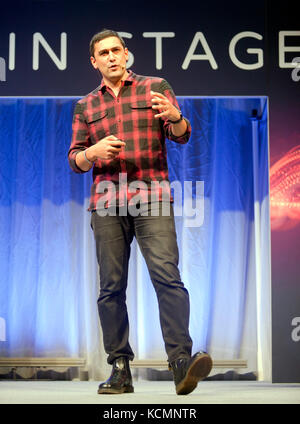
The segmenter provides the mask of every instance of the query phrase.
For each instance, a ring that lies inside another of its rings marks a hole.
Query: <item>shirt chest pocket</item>
[[[108,112],[106,111],[102,111],[100,112],[96,112],[87,117],[86,121],[89,129],[89,133],[90,137],[92,143],[96,143],[100,140],[111,133],[109,131]]]
[[[133,127],[136,128],[141,129],[150,127],[152,128],[155,120],[154,115],[155,113],[153,109],[152,110],[152,105],[151,101],[139,101],[137,102],[132,102],[130,105]]]

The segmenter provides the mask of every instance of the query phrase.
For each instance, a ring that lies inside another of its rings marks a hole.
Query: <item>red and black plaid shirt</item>
[[[100,86],[77,103],[74,111],[73,122],[73,132],[71,144],[68,154],[69,163],[72,169],[79,174],[85,172],[78,167],[75,162],[76,154],[95,144],[108,135],[114,135],[119,139],[127,143],[116,158],[108,160],[97,159],[93,167],[93,184],[91,190],[89,210],[98,209],[97,202],[104,193],[99,193],[99,184],[103,181],[109,181],[115,184],[116,190],[116,204],[121,204],[121,196],[119,197],[120,174],[126,175],[128,185],[133,181],[141,181],[146,184],[150,191],[153,182],[168,181],[168,173],[166,147],[165,138],[169,139],[182,144],[186,143],[189,139],[191,132],[190,122],[185,118],[187,125],[186,133],[178,138],[171,133],[171,124],[166,120],[154,118],[156,111],[152,109],[152,104],[150,90],[162,93],[178,108],[178,104],[173,91],[167,81],[161,78],[141,76],[129,71],[129,77],[124,81],[117,97],[113,93],[111,89],[102,82]],[[127,202],[137,193],[127,193]]]

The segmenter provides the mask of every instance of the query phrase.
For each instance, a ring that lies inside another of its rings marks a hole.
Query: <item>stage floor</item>
[[[135,392],[131,394],[113,395],[97,395],[98,382],[94,381],[46,381],[42,380],[32,381],[25,381],[1,380],[0,385],[0,404],[118,404],[242,404],[300,404],[300,384],[275,384],[253,381],[206,381],[200,382],[194,392],[186,396],[177,396],[174,389],[174,383],[170,381],[134,381]]]

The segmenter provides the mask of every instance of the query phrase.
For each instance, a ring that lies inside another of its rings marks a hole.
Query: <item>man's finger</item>
[[[121,148],[121,146],[119,147],[115,146],[117,147],[112,146],[107,150],[110,152],[115,153],[119,153]]]
[[[116,138],[115,140],[111,140],[111,141],[110,145],[115,147],[119,147],[117,146],[121,147],[126,145],[126,143],[125,142],[120,140]]]
[[[157,105],[152,105],[152,108],[155,109],[164,109],[165,110],[166,109],[165,105],[159,104]]]
[[[163,105],[164,106],[168,104],[168,102],[164,100],[160,99],[152,99],[153,105],[154,103],[154,102],[159,105]]]
[[[158,92],[155,92],[151,90],[151,95],[154,96],[158,97],[162,99],[166,99],[166,97],[162,94]]]
[[[161,97],[155,96],[151,98],[152,102],[156,102],[154,101],[159,102],[165,103],[169,100],[167,98],[163,97]]]
[[[158,114],[154,115],[155,118],[159,118],[167,115],[167,113],[168,112],[164,111]]]
[[[114,141],[119,139],[114,135],[110,135],[105,138],[108,140]]]

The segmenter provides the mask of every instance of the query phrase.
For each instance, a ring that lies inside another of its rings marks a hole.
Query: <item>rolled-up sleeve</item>
[[[72,129],[72,138],[70,147],[68,153],[68,158],[69,164],[72,170],[77,173],[83,173],[87,172],[78,167],[76,163],[76,156],[79,152],[84,150],[91,145],[89,137],[89,133],[86,121],[85,122],[84,116],[82,110],[82,105],[78,102],[75,107],[73,116]]]
[[[191,135],[191,125],[189,120],[185,117],[183,117],[187,124],[187,128],[185,133],[184,134],[180,136],[176,136],[172,133],[171,126],[172,125],[169,121],[165,121],[164,124],[164,129],[166,137],[171,140],[181,144],[186,144],[188,141]],[[169,101],[179,110],[180,110],[177,100],[173,91],[171,87],[167,81],[166,80],[162,80],[159,91],[168,98]]]

